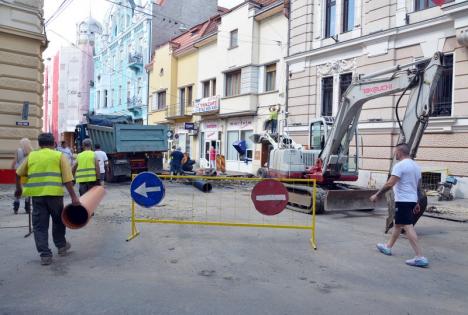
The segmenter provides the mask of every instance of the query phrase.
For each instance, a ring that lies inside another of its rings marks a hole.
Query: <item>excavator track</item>
[[[378,190],[372,189],[366,189],[358,187],[343,185],[337,185],[332,187],[317,187],[316,194],[316,214],[321,214],[325,212],[336,211],[361,210],[372,210],[376,208],[387,207],[384,198],[374,204],[368,198]],[[303,185],[285,184],[288,190],[289,196],[289,200],[287,208],[296,211],[311,214],[313,206],[312,197],[313,191],[313,187]]]

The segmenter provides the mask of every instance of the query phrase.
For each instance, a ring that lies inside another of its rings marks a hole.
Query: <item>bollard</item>
[[[212,186],[211,184],[201,180],[194,180],[193,183],[194,186],[198,189],[204,192],[210,192],[212,190]]]
[[[79,229],[85,226],[89,221],[94,212],[101,201],[105,195],[105,191],[102,185],[93,187],[87,192],[79,198],[81,205],[79,206],[75,206],[70,204],[65,207],[62,212],[62,221],[67,228],[74,229]]]

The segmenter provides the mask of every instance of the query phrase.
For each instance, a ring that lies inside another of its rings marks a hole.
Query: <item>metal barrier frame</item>
[[[311,235],[310,242],[312,247],[316,250],[317,249],[315,232],[316,220],[316,196],[317,188],[315,179],[300,179],[278,178],[265,178],[267,179],[276,180],[282,182],[292,182],[297,183],[301,182],[306,183],[313,184],[312,205],[311,225],[299,225],[277,224],[260,224],[250,223],[228,222],[206,221],[189,221],[175,220],[151,219],[135,218],[135,203],[132,198],[131,207],[131,233],[126,240],[129,241],[140,235],[140,233],[136,227],[136,223],[149,223],[168,224],[191,225],[221,226],[238,227],[276,228],[285,229],[290,229],[311,230]],[[262,178],[240,177],[189,176],[171,175],[158,175],[159,178],[164,179],[200,179],[214,181],[218,180],[231,181],[255,181],[259,182],[266,179]],[[134,179],[136,175],[132,175],[132,180]]]

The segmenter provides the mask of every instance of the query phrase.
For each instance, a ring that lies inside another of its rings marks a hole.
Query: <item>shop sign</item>
[[[210,97],[204,98],[196,100],[195,100],[193,109],[192,110],[192,114],[203,113],[213,112],[219,110],[219,96],[212,96]]]
[[[251,118],[249,119],[240,119],[232,120],[228,122],[228,129],[231,130],[249,130],[253,129],[252,123],[252,119]]]
[[[195,127],[195,123],[191,122],[185,122],[184,124],[184,128],[187,130],[193,130],[197,129]]]

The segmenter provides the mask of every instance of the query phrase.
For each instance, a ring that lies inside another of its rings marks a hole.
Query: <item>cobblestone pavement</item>
[[[129,242],[124,241],[130,232],[129,184],[107,185],[108,193],[90,223],[82,229],[67,231],[67,236],[73,247],[67,257],[55,257],[52,266],[40,266],[32,237],[24,238],[28,228],[11,228],[27,224],[26,214],[14,215],[12,211],[12,186],[0,186],[0,236],[2,252],[0,263],[0,314],[285,314],[466,314],[466,286],[468,282],[467,224],[423,217],[417,226],[422,246],[431,263],[430,268],[422,269],[406,266],[403,261],[413,255],[407,239],[399,239],[392,257],[382,255],[375,250],[375,243],[387,239],[383,232],[386,211],[333,213],[317,217],[318,251],[310,250],[308,231],[175,225],[138,224],[141,235]],[[233,218],[221,215],[221,219],[256,221],[260,218],[254,214],[250,217],[249,187],[214,187],[211,194],[193,193],[193,187],[174,182],[168,184],[163,206],[148,210],[137,208],[138,215],[144,217],[170,217],[180,219],[217,219],[219,206],[237,213]],[[298,224],[309,221],[311,216],[285,211],[278,220],[293,220]],[[180,206],[171,214],[166,209]]]

